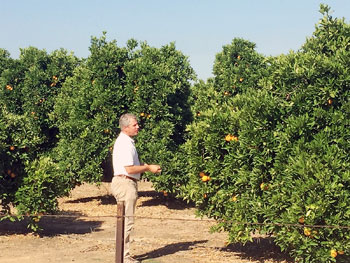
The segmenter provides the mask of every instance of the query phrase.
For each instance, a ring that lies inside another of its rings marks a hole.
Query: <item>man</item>
[[[129,112],[120,116],[119,124],[121,131],[114,144],[112,159],[114,174],[111,185],[111,191],[117,201],[124,201],[125,207],[125,214],[124,257],[124,263],[135,263],[139,262],[131,257],[130,252],[130,235],[134,222],[134,215],[138,194],[137,183],[140,179],[141,174],[148,171],[154,173],[160,173],[161,169],[159,165],[153,164],[149,165],[140,163],[136,149],[132,138],[138,134],[139,128],[137,117]]]

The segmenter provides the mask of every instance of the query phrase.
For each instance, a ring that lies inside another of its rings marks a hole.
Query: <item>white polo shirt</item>
[[[124,166],[141,165],[139,160],[137,151],[133,139],[121,131],[114,144],[112,158],[113,167],[114,175],[126,175],[136,179],[140,181],[140,173],[136,174],[128,174]]]

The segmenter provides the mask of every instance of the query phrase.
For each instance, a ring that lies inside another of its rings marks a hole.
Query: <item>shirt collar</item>
[[[134,139],[129,136],[122,131],[120,132],[120,136],[122,136],[127,139],[128,139],[132,142],[134,143]]]

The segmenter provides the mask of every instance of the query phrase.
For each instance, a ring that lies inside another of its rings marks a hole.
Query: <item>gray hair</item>
[[[122,115],[121,116],[119,120],[119,125],[120,129],[122,129],[130,125],[131,120],[137,120],[137,118],[134,114],[130,113],[126,113]]]

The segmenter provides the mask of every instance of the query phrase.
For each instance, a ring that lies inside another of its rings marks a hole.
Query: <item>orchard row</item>
[[[11,204],[17,208],[19,214],[37,215],[43,213],[54,213],[57,209],[57,198],[66,195],[76,186],[84,182],[97,183],[111,178],[111,148],[118,133],[118,118],[122,113],[131,112],[138,115],[142,129],[136,139],[141,159],[162,164],[162,175],[145,174],[159,192],[196,203],[198,214],[219,220],[216,230],[228,231],[230,242],[247,242],[251,240],[251,233],[255,231],[273,236],[276,244],[290,253],[296,262],[348,262],[350,253],[350,229],[337,227],[317,228],[312,225],[350,226],[350,99],[350,27],[344,20],[331,17],[329,6],[321,5],[322,16],[313,34],[298,51],[274,57],[266,57],[256,52],[254,43],[236,37],[217,54],[213,67],[214,78],[197,81],[187,57],[171,43],[158,49],[131,39],[125,47],[119,47],[116,41],[107,42],[105,34],[99,38],[92,38],[89,58],[80,59],[62,49],[51,53],[31,47],[22,50],[19,59],[12,59],[6,50],[0,50],[0,195],[3,212],[7,213]],[[33,229],[38,218],[33,217]]]

